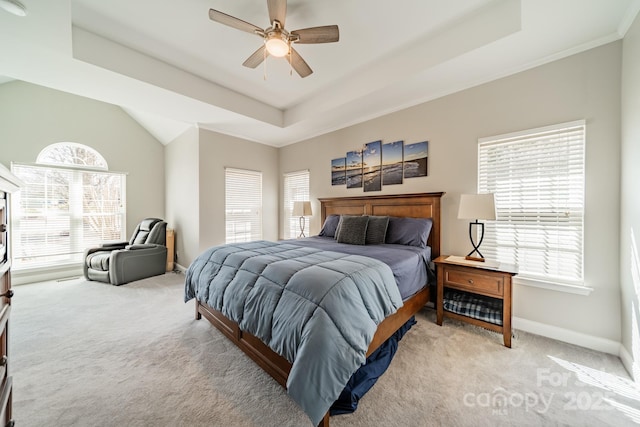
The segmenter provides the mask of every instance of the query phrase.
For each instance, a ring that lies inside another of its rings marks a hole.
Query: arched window
[[[62,165],[86,167],[108,170],[108,166],[106,161],[101,154],[92,148],[81,144],[69,142],[61,142],[52,144],[44,148],[37,157],[36,163],[41,164]]]
[[[12,201],[13,239],[13,262],[16,270],[40,267],[59,266],[66,263],[75,264],[82,261],[82,255],[85,249],[106,240],[121,240],[125,239],[126,193],[126,174],[108,171],[107,163],[103,156],[93,148],[73,142],[61,142],[49,145],[40,152],[36,164],[11,163],[12,172],[22,179],[25,185]]]

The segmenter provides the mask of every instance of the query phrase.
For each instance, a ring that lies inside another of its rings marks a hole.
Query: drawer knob
[[[7,360],[8,360],[6,355],[3,355],[0,359],[0,366],[2,367],[6,366],[7,362]]]
[[[472,279],[468,279],[468,283],[471,284],[475,283],[474,282]]]

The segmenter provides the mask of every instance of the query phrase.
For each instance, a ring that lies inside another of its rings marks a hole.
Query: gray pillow
[[[418,218],[390,217],[387,232],[385,243],[390,244],[397,244],[421,247],[426,247],[426,242],[432,227],[432,218]]]
[[[365,245],[366,241],[366,234],[369,217],[365,216],[351,216],[343,215],[341,216],[336,237],[338,243],[342,243],[358,245]]]
[[[366,232],[366,244],[381,244],[385,243],[385,238],[389,221],[389,216],[368,216],[369,219]]]
[[[337,229],[338,224],[340,219],[340,215],[333,214],[326,217],[322,228],[318,236],[335,237]]]

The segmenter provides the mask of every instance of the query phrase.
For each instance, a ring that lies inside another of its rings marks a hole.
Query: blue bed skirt
[[[330,416],[355,412],[357,408],[359,400],[369,391],[379,378],[386,370],[390,364],[396,352],[399,342],[405,334],[416,322],[415,317],[411,317],[406,323],[366,359],[366,363],[357,370],[350,379],[336,402],[330,407]]]

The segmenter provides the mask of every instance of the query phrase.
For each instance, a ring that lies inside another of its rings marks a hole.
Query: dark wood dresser
[[[10,230],[10,199],[11,193],[17,191],[21,182],[0,163],[0,385],[0,426],[13,426],[14,422],[12,418],[12,379],[10,369],[9,338],[11,303],[13,292],[11,288],[11,259]]]

